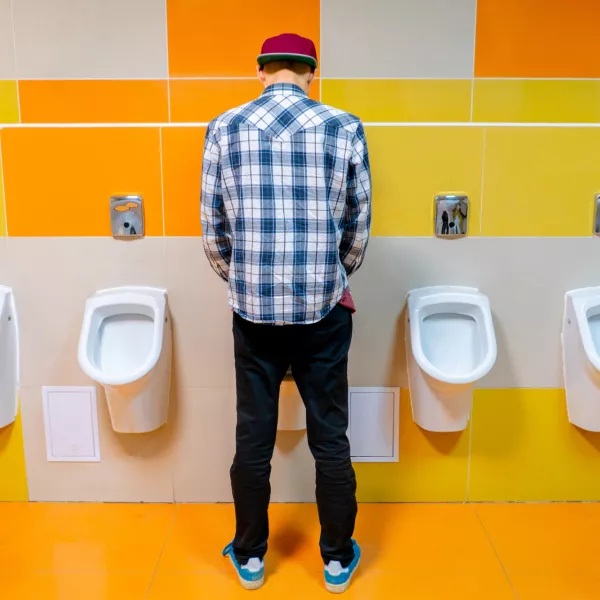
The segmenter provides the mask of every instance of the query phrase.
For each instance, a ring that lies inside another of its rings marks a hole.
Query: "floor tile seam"
[[[483,521],[476,506],[474,508],[475,514],[484,533],[493,551],[500,566],[516,600],[520,600],[520,598],[515,587],[503,562],[490,534]]]

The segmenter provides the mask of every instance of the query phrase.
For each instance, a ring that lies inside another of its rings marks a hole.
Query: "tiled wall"
[[[229,501],[228,467],[233,453],[234,408],[232,347],[225,287],[211,271],[202,253],[199,218],[199,185],[204,127],[218,112],[257,96],[261,89],[254,76],[254,60],[265,37],[290,30],[317,41],[322,62],[312,96],[359,114],[365,123],[372,156],[374,187],[373,238],[366,263],[351,283],[359,309],[351,358],[351,384],[406,386],[402,310],[407,290],[428,284],[476,285],[491,299],[499,347],[498,364],[477,390],[470,430],[456,435],[427,434],[413,424],[407,392],[402,393],[400,463],[357,465],[361,500],[418,501],[600,499],[600,436],[579,431],[567,423],[561,373],[560,332],[564,292],[577,287],[600,285],[600,240],[591,236],[593,196],[600,191],[600,54],[597,48],[600,6],[596,1],[563,2],[543,0],[307,0],[300,5],[265,0],[258,6],[244,1],[182,0],[0,0],[0,234],[0,283],[14,287],[20,319],[22,356],[21,420],[0,432],[0,499],[160,501]],[[76,348],[86,297],[101,287],[144,283],[168,288],[174,328],[174,386],[169,425],[156,433],[137,436],[113,434],[104,401],[99,402],[102,463],[46,463],[40,386],[90,384],[77,365]],[[281,434],[274,459],[273,498],[284,501],[313,499],[313,467],[303,434]],[[446,243],[431,237],[433,195],[447,191],[467,192],[471,200],[470,238]],[[141,193],[146,203],[147,239],[124,244],[109,237],[108,197],[119,192]]]

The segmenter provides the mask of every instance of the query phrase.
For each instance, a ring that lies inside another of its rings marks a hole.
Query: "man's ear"
[[[257,65],[256,69],[257,71],[257,76],[258,78],[265,87],[266,85],[266,79],[264,71],[260,66],[261,65]]]

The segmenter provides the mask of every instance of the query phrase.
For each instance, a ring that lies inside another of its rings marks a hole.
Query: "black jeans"
[[[264,557],[269,534],[268,511],[271,490],[270,483],[271,463],[277,432],[279,389],[289,365],[306,407],[308,443],[316,463],[316,493],[321,530],[320,547],[324,563],[337,559],[346,567],[353,559],[352,537],[357,513],[356,482],[347,435],[348,423],[348,397],[347,360],[352,334],[352,316],[349,310],[338,305],[320,322],[308,325],[273,326],[250,323],[234,313],[233,326],[236,372],[237,406],[236,454],[231,470],[231,479],[235,506],[237,527],[233,546],[236,557],[242,565],[251,557]]]

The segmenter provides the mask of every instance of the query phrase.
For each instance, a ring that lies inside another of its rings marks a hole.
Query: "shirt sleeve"
[[[362,122],[358,127],[352,142],[352,154],[348,170],[347,185],[345,222],[340,247],[340,258],[348,276],[357,271],[362,264],[368,244],[371,222],[371,180],[370,167],[367,144]]]
[[[221,181],[221,158],[220,149],[213,129],[209,126],[206,135],[204,147],[201,194],[201,219],[204,249],[207,257],[213,269],[223,280],[228,281],[229,272],[232,250],[230,225],[226,213],[223,199]]]

